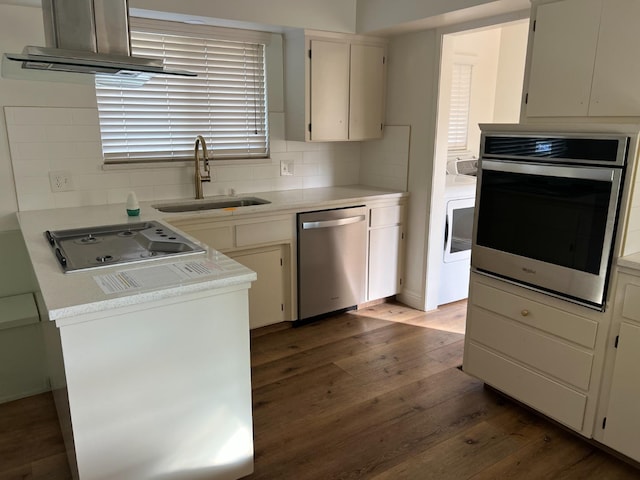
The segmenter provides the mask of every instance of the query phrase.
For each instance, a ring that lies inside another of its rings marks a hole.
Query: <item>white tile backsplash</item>
[[[18,161],[14,162],[13,168],[16,181],[16,183],[23,178],[28,177],[38,177],[44,171],[51,171],[48,159],[45,158],[41,160],[22,159]]]
[[[238,166],[239,167],[231,166],[221,166],[217,167],[212,167],[212,172],[215,176],[219,182],[226,182],[241,181],[246,179],[246,168]]]
[[[12,108],[12,112],[11,123],[15,125],[23,125],[29,127],[33,127],[39,125],[71,125],[73,122],[73,109],[47,108]],[[7,117],[7,124],[9,124],[9,120]]]
[[[88,190],[80,191],[74,190],[76,191],[60,192],[55,192],[55,207],[58,208],[81,206],[102,205],[107,203],[107,190]]]
[[[20,178],[16,180],[16,188],[18,195],[24,194],[31,195],[36,195],[42,192],[45,192],[50,189],[49,177],[35,176],[26,176]]]
[[[36,210],[46,208],[55,208],[55,197],[53,193],[48,190],[48,191],[35,194],[18,194],[19,200],[19,206],[21,210]]]
[[[129,191],[134,190],[139,199],[147,201],[191,198],[194,194],[192,165],[176,167],[147,167],[143,169],[131,169],[103,168],[98,115],[96,108],[4,107],[19,209],[28,210],[124,202]],[[406,184],[406,169],[408,154],[409,127],[386,127],[385,139],[374,142],[334,142],[314,143],[285,141],[284,113],[280,112],[270,112],[271,163],[231,165],[211,165],[217,181],[203,184],[205,195],[227,194],[231,188],[240,194],[264,191],[322,187],[362,183],[374,186],[405,189]],[[50,171],[67,171],[71,173],[73,190],[68,192],[51,192],[48,175]],[[281,160],[294,161],[294,176],[280,176],[280,164]],[[385,169],[385,162],[393,163],[392,167]]]
[[[72,119],[72,123],[78,125],[92,125],[99,126],[99,117],[97,109],[72,109],[71,113]]]
[[[254,180],[265,180],[272,179],[279,175],[280,168],[279,165],[272,164],[268,165],[260,165],[251,167],[251,178]]]
[[[366,142],[363,142],[361,150],[360,174],[359,178],[360,183],[377,187],[401,190],[407,190],[409,156],[410,126],[386,126],[383,139]]]

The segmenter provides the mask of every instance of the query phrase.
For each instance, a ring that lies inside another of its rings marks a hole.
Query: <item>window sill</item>
[[[136,163],[102,163],[102,171],[133,170],[147,170],[153,168],[182,168],[194,166],[194,160],[186,160],[184,161],[167,161]],[[271,158],[257,158],[255,159],[216,160],[209,160],[210,167],[221,166],[258,165],[272,164]]]

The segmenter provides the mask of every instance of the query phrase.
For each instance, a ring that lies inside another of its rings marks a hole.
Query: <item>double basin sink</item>
[[[179,202],[153,205],[153,208],[161,212],[173,213],[221,209],[228,209],[240,207],[262,205],[271,203],[270,201],[255,197],[246,197],[228,198],[220,199],[211,199],[195,200],[187,202]]]

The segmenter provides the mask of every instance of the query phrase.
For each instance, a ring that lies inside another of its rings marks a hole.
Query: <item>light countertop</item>
[[[624,257],[620,257],[617,261],[618,266],[632,269],[640,271],[640,252],[635,254],[629,255]]]
[[[209,247],[205,253],[172,257],[150,261],[68,273],[63,272],[43,234],[44,231],[156,220],[161,221],[180,218],[221,218],[249,214],[253,215],[338,207],[347,203],[353,204],[404,197],[406,193],[359,186],[347,186],[244,194],[240,196],[254,196],[269,200],[271,204],[242,207],[237,209],[212,210],[180,213],[163,213],[154,209],[152,205],[171,203],[172,201],[140,202],[141,214],[136,217],[127,217],[125,204],[115,204],[17,212],[18,219],[49,318],[58,321],[82,315],[174,297],[197,292],[247,283],[256,280],[256,273]],[[213,268],[211,274],[160,287],[140,288],[113,293],[105,293],[98,283],[97,277],[153,267],[180,264],[185,262],[204,262]]]

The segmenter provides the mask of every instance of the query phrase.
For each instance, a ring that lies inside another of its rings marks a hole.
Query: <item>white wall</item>
[[[477,156],[480,142],[480,131],[478,124],[482,122],[491,122],[494,117],[494,108],[496,96],[496,87],[502,28],[494,28],[466,34],[452,35],[453,51],[453,58],[443,59],[443,65],[446,61],[449,65],[458,61],[468,62],[473,65],[472,72],[472,83],[469,113],[469,126],[467,142],[467,148]]]
[[[323,30],[350,33],[355,33],[356,15],[356,0],[232,0],[130,0],[130,8],[135,9],[144,9],[181,15],[209,17],[277,26]]]
[[[356,32],[363,33],[384,31],[388,32],[397,32],[408,29],[412,30],[433,28],[501,15],[522,10],[529,10],[530,6],[529,0],[432,0],[428,1],[420,0],[357,0]]]
[[[431,184],[433,176],[433,159],[435,123],[432,114],[437,93],[435,84],[437,67],[436,33],[433,29],[404,35],[392,38],[389,47],[387,109],[387,123],[393,125],[408,125],[411,129],[409,154],[408,181],[408,188],[410,192],[408,214],[408,233],[406,249],[406,266],[405,279],[401,301],[417,308],[424,308],[424,302],[427,234],[430,211]]]
[[[451,51],[448,55],[443,55],[442,60],[443,68],[450,69],[453,63],[458,61],[467,62],[473,65],[469,126],[468,149],[477,156],[479,154],[480,132],[479,123],[517,123],[519,119],[528,33],[528,20],[521,20],[503,25],[450,35]],[[446,81],[440,87],[448,93]],[[448,105],[441,105],[440,108],[448,108]]]
[[[524,72],[526,57],[523,53],[527,48],[529,20],[522,20],[502,27],[498,67],[496,83],[496,98],[494,110],[493,123],[515,123],[519,121],[521,96],[522,95]]]
[[[453,40],[441,44],[440,37],[446,32],[433,30],[393,37],[390,42],[389,55],[387,106],[387,123],[410,126],[408,189],[410,193],[405,286],[400,300],[416,308],[429,310],[437,307],[439,274],[439,266],[442,255],[441,240],[444,234],[444,176],[446,160],[446,125],[448,114],[441,123],[445,127],[436,128],[436,122],[448,108],[447,82],[450,82],[450,67],[454,53]],[[477,94],[479,112],[491,115],[480,120],[492,122],[495,106],[497,73],[500,63],[498,56],[501,34],[486,32],[482,43],[489,49],[488,53],[478,53],[475,43],[479,40],[461,40],[458,46],[458,53],[472,54],[477,57],[488,56],[493,67],[488,69],[481,76],[485,85],[489,85],[490,91]],[[438,105],[438,88],[441,72],[444,93]],[[449,66],[440,71],[440,48]],[[500,20],[491,18],[487,23],[474,26],[484,29]],[[513,82],[522,85],[522,76],[510,78]],[[519,106],[519,95],[512,101]],[[505,63],[502,67],[506,73],[510,71]],[[503,21],[513,21],[509,16]],[[477,138],[470,141],[480,143]],[[517,121],[517,116],[510,121]]]

